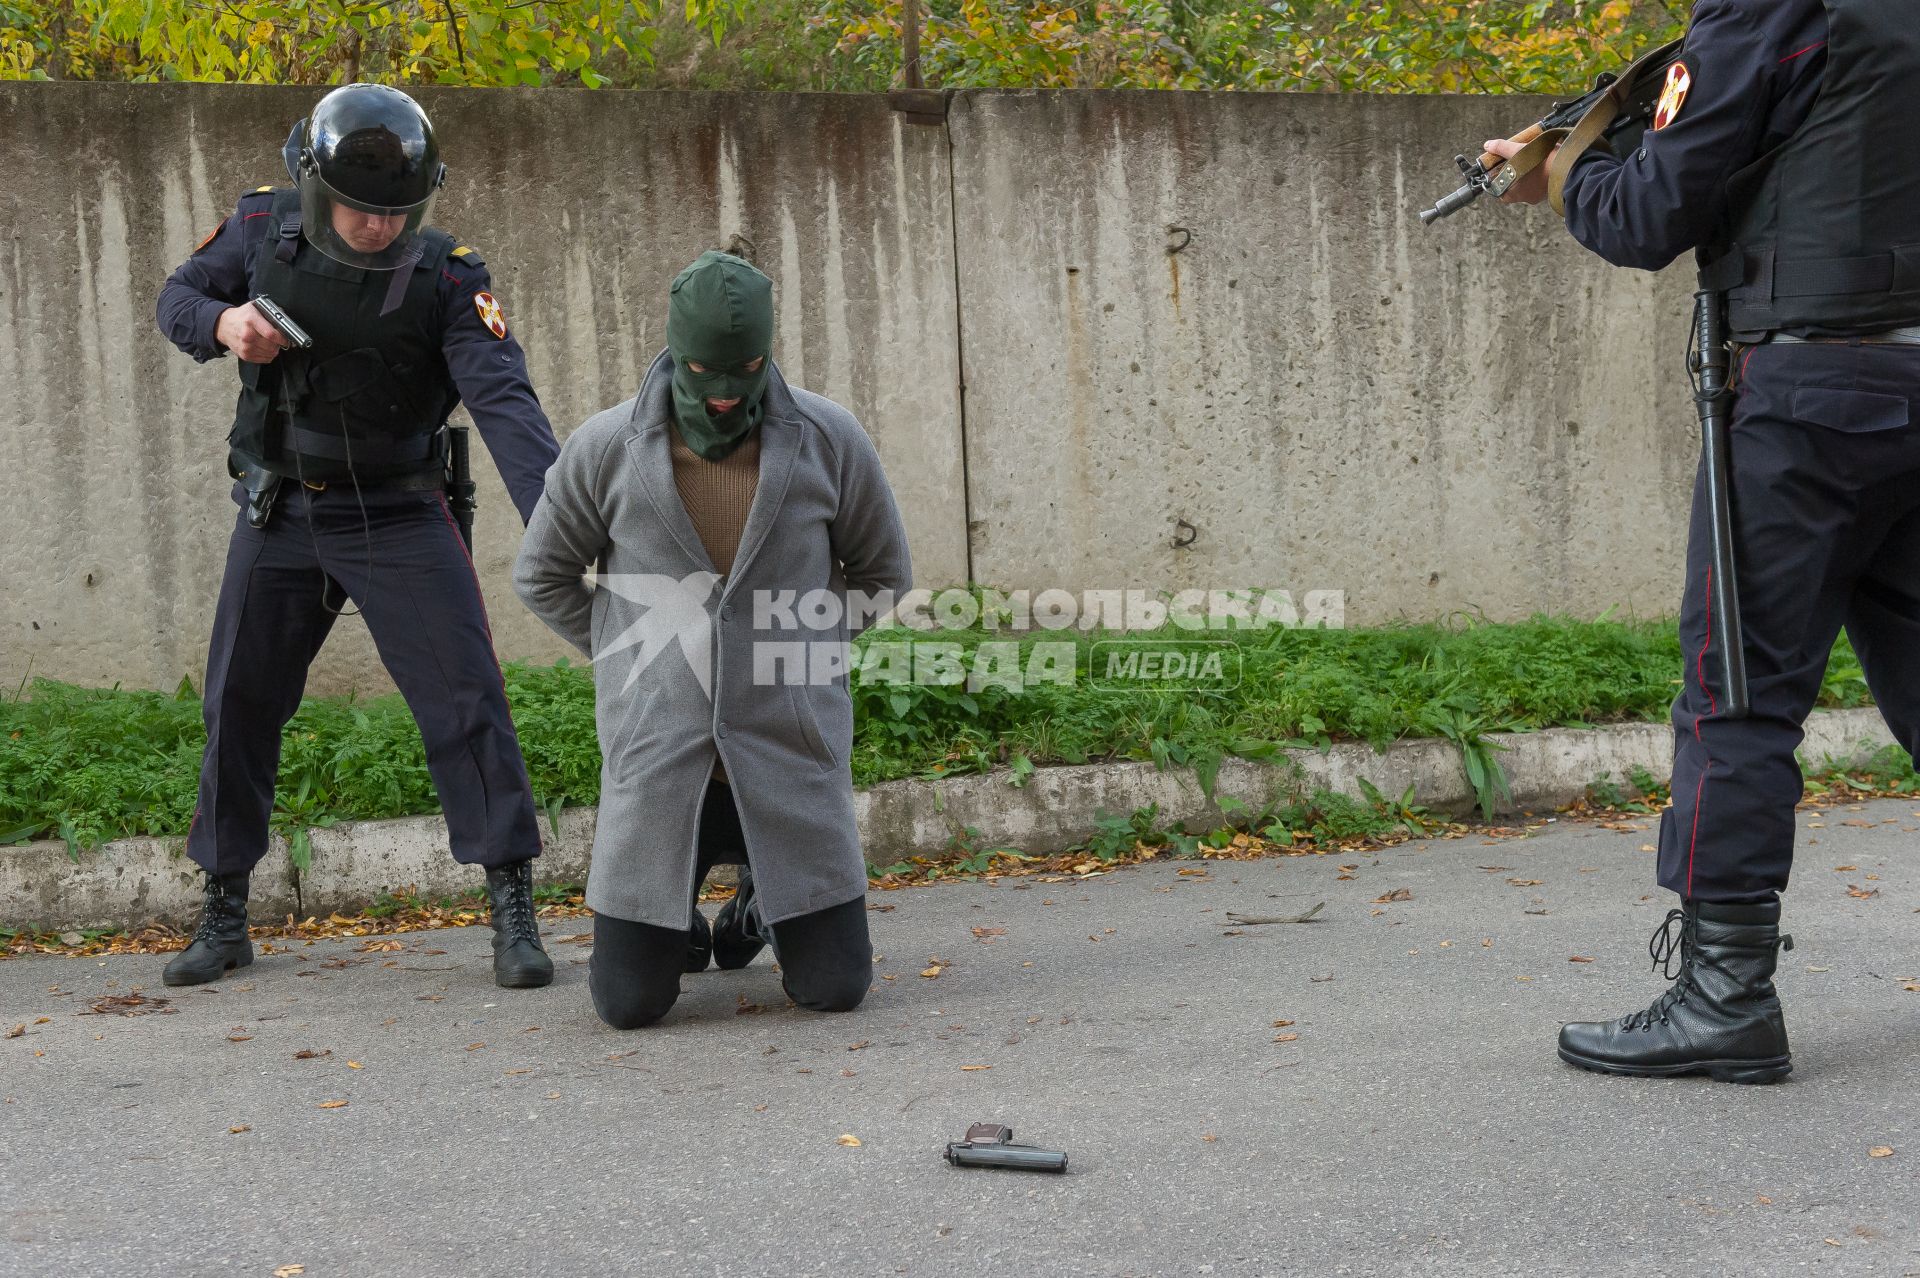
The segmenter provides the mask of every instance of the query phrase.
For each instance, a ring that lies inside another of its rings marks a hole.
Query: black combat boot
[[[250,880],[247,874],[219,875],[205,874],[205,897],[202,916],[188,948],[165,966],[162,982],[169,986],[192,986],[221,980],[229,971],[250,965],[254,957],[245,917]]]
[[[553,977],[553,963],[542,946],[533,903],[531,861],[522,861],[487,869],[487,890],[492,914],[495,984],[507,988],[534,988],[548,985]]]
[[[1777,902],[1749,904],[1690,903],[1671,912],[1648,946],[1656,970],[1664,970],[1674,983],[1648,1008],[1610,1023],[1567,1023],[1559,1035],[1559,1055],[1567,1062],[1593,1071],[1638,1076],[1663,1076],[1704,1073],[1717,1080],[1742,1083],[1775,1083],[1785,1078],[1792,1068],[1782,1009],[1771,980],[1781,948],[1792,949],[1792,939],[1779,934],[1780,907]],[[1676,922],[1679,971],[1674,972]]]
[[[722,908],[712,924],[712,944],[714,960],[721,969],[732,970],[749,965],[766,944],[765,929],[762,924],[750,868],[742,864],[736,894]]]

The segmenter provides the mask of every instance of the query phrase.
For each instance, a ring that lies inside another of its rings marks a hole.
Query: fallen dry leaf
[[[1374,903],[1389,903],[1410,900],[1414,898],[1410,889],[1402,887],[1391,891],[1379,897],[1374,899]]]
[[[870,1046],[870,1040],[861,1040],[851,1044],[846,1048],[850,1052],[862,1050]]]
[[[990,1070],[994,1067],[989,1064],[975,1064],[971,1065],[963,1065],[960,1069],[964,1072],[973,1072]]]
[[[863,1143],[858,1137],[851,1134],[842,1134],[838,1139],[837,1143],[842,1146],[851,1147],[859,1147]]]
[[[1280,1019],[1271,1023],[1274,1028],[1286,1028],[1294,1025],[1295,1021],[1288,1019]]]
[[[1278,1043],[1290,1042],[1297,1041],[1300,1036],[1298,1033],[1289,1032],[1275,1036],[1272,1041]]]
[[[1583,964],[1595,962],[1595,958],[1584,956],[1574,955],[1569,957],[1569,962]]]
[[[943,969],[941,965],[935,965],[922,970],[919,974],[924,978],[931,979],[935,979],[939,977]]]
[[[242,1134],[252,1131],[250,1125],[241,1124],[243,1125],[230,1126],[229,1130],[230,1134]]]
[[[990,943],[997,938],[1005,936],[1008,931],[1004,928],[972,927],[971,934],[982,943]]]
[[[306,1267],[301,1264],[294,1264],[280,1267],[273,1271],[273,1278],[296,1278],[306,1272]]]
[[[1532,879],[1510,878],[1507,881],[1510,885],[1518,887],[1528,887],[1541,885],[1544,881]]]
[[[361,1062],[351,1060],[347,1062],[347,1068],[354,1070],[360,1070],[365,1068]]]
[[[1847,894],[1850,898],[1859,899],[1870,899],[1879,896],[1879,889],[1868,889],[1855,885],[1848,885]]]
[[[27,1027],[23,1022],[8,1030],[5,1037],[9,1039],[17,1038],[24,1035]]]
[[[227,1036],[227,1041],[238,1043],[251,1041],[252,1035],[240,1035],[236,1034]]]
[[[347,1107],[350,1102],[345,1099],[338,1099],[320,1103],[317,1107],[323,1109],[337,1109]]]
[[[331,1049],[327,1049],[316,1051],[312,1049],[304,1049],[293,1054],[293,1060],[307,1060],[328,1057],[332,1055]]]
[[[1217,1134],[1213,1133],[1203,1133],[1201,1139],[1207,1143],[1213,1143],[1217,1142],[1218,1138]]]
[[[1853,872],[1859,868],[1855,865],[1849,864],[1834,867],[1834,872]]]
[[[1870,1157],[1878,1159],[1891,1157],[1895,1152],[1893,1148],[1889,1146],[1874,1146],[1868,1151]]]

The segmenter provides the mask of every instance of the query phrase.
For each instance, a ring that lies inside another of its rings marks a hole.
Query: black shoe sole
[[[179,973],[163,969],[163,984],[172,987],[186,987],[213,983],[222,980],[233,971],[252,965],[254,954],[249,941],[245,950],[236,956],[230,956],[218,972],[206,975]]]
[[[499,988],[520,989],[541,988],[550,985],[553,979],[553,971],[512,971],[504,973],[495,969],[495,983]]]
[[[1674,1077],[1703,1074],[1716,1081],[1750,1085],[1766,1085],[1779,1083],[1787,1078],[1792,1069],[1790,1056],[1749,1060],[1725,1060],[1694,1062],[1659,1066],[1630,1066],[1587,1058],[1561,1047],[1557,1054],[1567,1063],[1591,1072],[1631,1077]]]
[[[713,955],[715,965],[722,970],[738,970],[749,966],[765,947],[765,942],[754,942],[736,947],[723,945],[716,940]]]

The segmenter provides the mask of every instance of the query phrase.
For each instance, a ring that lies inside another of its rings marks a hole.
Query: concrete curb
[[[1034,852],[1059,851],[1087,837],[1101,811],[1123,814],[1157,803],[1161,822],[1221,823],[1222,815],[1189,771],[1160,772],[1152,764],[1132,762],[1040,769],[1019,789],[1004,774],[884,783],[856,795],[856,811],[869,861],[882,865],[911,856],[943,854],[968,827],[978,831],[977,847],[1006,846]],[[199,904],[198,874],[177,838],[115,841],[73,863],[61,842],[42,842],[0,851],[0,922],[51,927],[134,926],[155,920],[182,923],[194,918]],[[442,818],[418,817],[344,824],[312,832],[313,866],[295,891],[290,874],[256,874],[252,912],[256,921],[292,913],[319,914],[363,904],[384,890],[406,886],[433,898],[479,886],[479,871],[453,863]],[[1361,744],[1290,753],[1287,762],[1225,761],[1215,791],[1257,807],[1298,787],[1356,793],[1362,777],[1395,797],[1411,787],[1418,803],[1440,812],[1464,813],[1475,800],[1456,748],[1441,739],[1398,742],[1379,753]],[[1584,730],[1558,729],[1497,737],[1517,810],[1542,810],[1573,802],[1598,775],[1622,778],[1636,766],[1664,778],[1672,766],[1672,730],[1664,724],[1631,724]],[[1809,719],[1801,756],[1813,763],[1859,760],[1895,742],[1874,709],[1820,712]],[[584,881],[595,827],[595,809],[565,811],[538,865],[542,881]],[[276,839],[264,866],[287,865],[284,843]]]

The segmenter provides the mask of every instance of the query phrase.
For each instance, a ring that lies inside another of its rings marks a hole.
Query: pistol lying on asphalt
[[[1593,89],[1581,97],[1554,106],[1543,119],[1509,139],[1524,149],[1510,161],[1487,151],[1474,160],[1463,154],[1455,157],[1466,184],[1418,215],[1425,225],[1460,212],[1486,194],[1501,196],[1517,181],[1544,163],[1565,142],[1564,159],[1556,160],[1550,189],[1555,210],[1560,210],[1559,187],[1572,163],[1591,147],[1604,141],[1618,154],[1634,150],[1652,123],[1669,70],[1682,55],[1684,40],[1676,40],[1645,53],[1622,71],[1600,74]]]
[[[1067,1169],[1068,1157],[1065,1153],[1012,1143],[1013,1129],[1002,1124],[975,1123],[968,1128],[964,1141],[947,1143],[944,1156],[953,1166],[1003,1168],[1059,1173]]]

